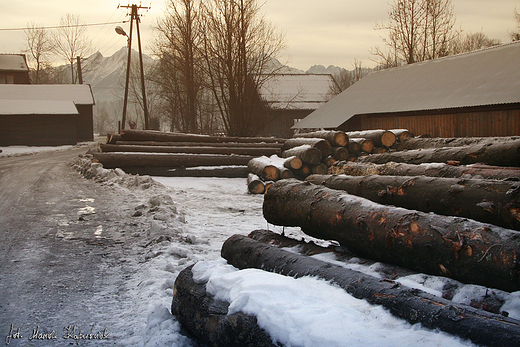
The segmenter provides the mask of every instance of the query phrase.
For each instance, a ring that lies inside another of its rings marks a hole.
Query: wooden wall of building
[[[77,124],[78,120],[77,115],[0,115],[0,145],[3,146],[15,145],[44,146],[73,145],[77,143]]]
[[[346,131],[378,129],[407,129],[417,135],[429,134],[433,137],[473,137],[496,136],[520,136],[520,106],[515,108],[502,108],[466,110],[465,112],[414,112],[395,114],[379,114],[355,116],[340,126],[339,129]]]

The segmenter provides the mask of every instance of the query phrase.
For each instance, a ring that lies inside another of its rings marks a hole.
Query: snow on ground
[[[313,278],[295,279],[254,269],[239,270],[227,264],[220,256],[221,244],[233,234],[248,234],[255,229],[266,228],[281,233],[281,228],[268,225],[262,215],[263,196],[247,194],[246,179],[141,177],[126,175],[120,170],[106,170],[99,164],[87,165],[83,175],[108,187],[121,196],[121,203],[147,231],[146,243],[131,245],[126,258],[120,260],[132,270],[127,279],[125,297],[129,297],[135,306],[121,308],[117,314],[105,317],[105,324],[118,333],[118,346],[197,346],[196,342],[184,335],[178,322],[170,313],[174,282],[179,272],[189,265],[197,263],[193,271],[199,281],[209,281],[207,288],[213,295],[231,302],[230,311],[242,311],[256,315],[260,325],[268,331],[272,337],[288,346],[443,346],[472,346],[470,342],[414,325],[393,317],[384,309],[354,298],[342,290],[324,281]],[[504,302],[501,310],[508,311],[511,317],[520,319],[520,292],[508,293],[477,286],[458,284],[453,301],[467,304],[492,292]],[[444,286],[453,285],[453,280],[419,274],[396,279],[404,285],[421,289],[441,296]],[[315,255],[319,259],[339,264],[377,277],[379,264],[365,265],[353,258],[344,263],[331,254]],[[293,227],[283,231],[301,238],[301,232]],[[114,285],[105,282],[106,294],[116,289]],[[143,203],[136,204],[136,199]]]
[[[44,152],[69,149],[75,146],[70,145],[66,145],[64,146],[54,146],[56,147],[50,146],[12,146],[0,147],[0,157],[19,156],[24,155],[28,155],[37,153]]]

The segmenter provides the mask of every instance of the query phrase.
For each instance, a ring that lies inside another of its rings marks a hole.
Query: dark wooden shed
[[[30,84],[29,71],[25,55],[21,54],[0,54],[0,84]]]
[[[346,131],[378,129],[407,129],[416,134],[429,134],[436,137],[520,136],[520,41],[477,51],[375,72],[367,76],[331,100],[293,127],[303,129],[338,129]]]
[[[55,145],[72,144],[93,140],[93,109],[94,101],[90,85],[0,85],[0,144],[5,145]]]

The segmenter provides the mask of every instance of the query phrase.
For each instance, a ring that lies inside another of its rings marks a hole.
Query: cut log
[[[248,143],[230,142],[219,143],[215,142],[169,142],[147,141],[118,141],[114,144],[120,145],[143,146],[161,146],[184,147],[238,147],[271,148],[282,148],[284,143],[267,143],[261,142],[257,143],[251,142]]]
[[[358,155],[359,156],[361,152],[370,153],[372,152],[374,148],[374,144],[371,140],[363,138],[352,138],[349,143],[349,150],[350,152],[350,147],[352,142],[354,151],[357,146],[358,150],[354,152],[353,153]]]
[[[301,160],[295,157],[285,158],[281,158],[277,155],[273,155],[268,158],[271,165],[275,166],[278,169],[279,173],[279,179],[288,179],[294,177],[293,173],[292,173],[291,169],[287,168],[286,165],[290,167],[292,165],[293,165],[301,167]]]
[[[286,150],[304,145],[309,145],[321,151],[322,158],[328,156],[332,154],[332,146],[327,140],[318,138],[294,138],[286,140],[281,150]]]
[[[273,185],[265,196],[263,206],[264,218],[271,224],[283,226],[299,226],[308,235],[323,239],[333,239],[357,254],[377,260],[406,267],[431,274],[451,277],[465,283],[474,283],[509,291],[520,291],[520,232],[459,217],[449,217],[377,204],[366,199],[335,190],[305,182],[282,180]]]
[[[321,138],[326,140],[333,146],[343,147],[348,145],[349,139],[348,135],[342,131],[333,131],[335,130],[330,131],[322,130],[323,131],[318,131],[306,133],[300,133],[295,135],[295,137],[302,137]]]
[[[282,157],[286,158],[289,157],[295,156],[301,159],[303,163],[312,165],[319,164],[321,161],[322,156],[321,152],[317,149],[309,145],[303,145],[289,149],[282,152]]]
[[[399,150],[410,150],[434,148],[451,147],[462,147],[474,145],[478,145],[502,142],[508,142],[520,139],[520,137],[516,136],[514,137],[469,137],[447,138],[413,138],[399,144],[397,148]]]
[[[283,166],[291,170],[295,170],[300,169],[303,164],[302,160],[299,158],[295,156],[291,156],[291,157],[284,158],[284,161]]]
[[[299,178],[302,179],[304,179],[311,174],[312,174],[312,170],[311,165],[303,164],[301,168],[297,170],[293,170],[294,175]]]
[[[305,179],[313,184],[320,184],[332,189],[343,190],[350,194],[357,195],[381,204],[397,206],[427,212],[433,212],[441,215],[465,217],[486,223],[490,223],[510,229],[520,230],[520,182],[513,182],[473,179],[444,178],[420,176],[381,176],[377,175],[363,176],[349,176],[311,175]]]
[[[350,139],[347,147],[350,154],[353,155],[351,154],[359,155],[362,149],[361,148],[360,139]]]
[[[391,129],[393,130],[388,130],[391,131],[396,137],[398,142],[401,143],[407,140],[415,137],[415,135],[411,132],[406,129]]]
[[[264,180],[270,180],[274,181],[278,180],[280,176],[278,168],[273,164],[269,158],[262,156],[263,157],[252,158],[248,163],[248,167],[252,173],[257,175]]]
[[[107,134],[107,139],[106,143],[109,144],[116,144],[118,140],[119,141],[121,140],[121,136],[118,134]]]
[[[268,244],[257,241],[242,235],[234,235],[224,242],[221,253],[228,262],[239,269],[256,268],[296,277],[310,276],[324,279],[344,289],[353,296],[359,299],[364,299],[375,305],[381,305],[387,309],[395,316],[406,320],[412,324],[420,323],[427,328],[440,330],[472,341],[477,344],[502,347],[517,344],[520,338],[520,322],[512,319],[439,298],[421,291],[401,286],[391,281],[383,281],[365,274],[336,265],[324,262],[311,257],[293,253]]]
[[[121,133],[122,140],[127,141],[149,141],[172,142],[212,142],[216,143],[239,142],[244,143],[251,142],[256,143],[260,142],[271,143],[282,143],[286,141],[284,139],[269,137],[238,137],[216,136],[203,135],[197,134],[175,133],[164,132],[149,130],[139,130],[129,129],[127,130],[122,130]]]
[[[139,175],[143,176],[144,175],[168,177],[207,177],[230,178],[247,178],[249,171],[248,167],[245,165],[232,165],[228,166],[214,166],[192,167],[148,167],[144,166],[132,167],[119,167],[127,174]]]
[[[429,149],[416,150],[392,152],[367,156],[357,160],[361,162],[369,162],[381,164],[389,162],[402,162],[412,164],[416,164],[437,162],[446,163],[450,161],[456,161],[464,165],[477,163],[481,163],[498,166],[507,166],[520,167],[520,140],[516,140],[499,143],[492,143],[461,147],[448,147]]]
[[[127,167],[168,167],[172,168],[177,167],[212,166],[235,165],[246,165],[253,158],[252,156],[232,155],[212,155],[178,154],[168,154],[158,153],[154,154],[132,153],[93,153],[94,161],[102,163],[105,168],[109,169]]]
[[[345,147],[332,147],[332,156],[337,160],[345,160],[348,158],[349,154],[348,149]],[[324,158],[326,157],[328,156],[324,156]]]
[[[334,165],[329,170],[331,174],[342,174],[354,176],[377,175],[404,176],[420,176],[457,178],[462,177],[473,178],[494,179],[498,180],[507,179],[513,179],[520,180],[520,169],[504,167],[497,168],[484,165],[454,166],[443,163],[427,163],[418,165],[412,164],[390,162],[385,164],[362,163],[356,162],[339,162]]]
[[[263,181],[256,175],[252,173],[248,173],[247,183],[248,191],[253,194],[263,194],[265,191],[265,186]]]
[[[366,139],[371,140],[375,147],[383,147],[381,146],[392,147],[396,142],[397,138],[392,132],[385,130],[377,129],[379,130],[372,130],[349,132],[347,133],[350,138],[362,138]]]
[[[314,165],[311,166],[311,173],[313,174],[317,174],[324,175],[328,173],[328,168],[325,164],[321,163],[320,164]]]
[[[184,146],[147,146],[100,144],[99,148],[101,153],[122,152],[131,152],[154,153],[176,153],[199,154],[219,154],[230,155],[235,154],[239,155],[262,156],[270,156],[276,154],[280,155],[282,151],[278,148],[260,147],[212,147],[204,146],[200,147]]]
[[[209,346],[222,347],[235,347],[250,346],[275,347],[269,334],[258,326],[257,317],[240,312],[228,314],[229,303],[215,298],[207,293],[205,283],[197,283],[193,280],[192,265],[179,273],[174,286],[174,296],[171,309],[173,314],[188,331]]]
[[[374,147],[371,153],[372,154],[380,154],[389,152],[389,149],[386,147]]]
[[[322,159],[322,163],[323,163],[328,167],[330,167],[335,164],[338,160],[331,156],[329,156],[327,157]],[[347,158],[345,159],[348,159],[348,155]]]

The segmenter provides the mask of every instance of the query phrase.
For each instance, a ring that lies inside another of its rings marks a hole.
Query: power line
[[[35,29],[51,29],[68,28],[82,26],[87,26],[87,27],[91,26],[95,26],[113,24],[121,24],[129,22],[130,21],[127,20],[123,21],[110,22],[98,23],[83,24],[75,25],[63,25],[59,26],[39,27]],[[22,31],[28,29],[26,28],[0,28],[0,31]]]

